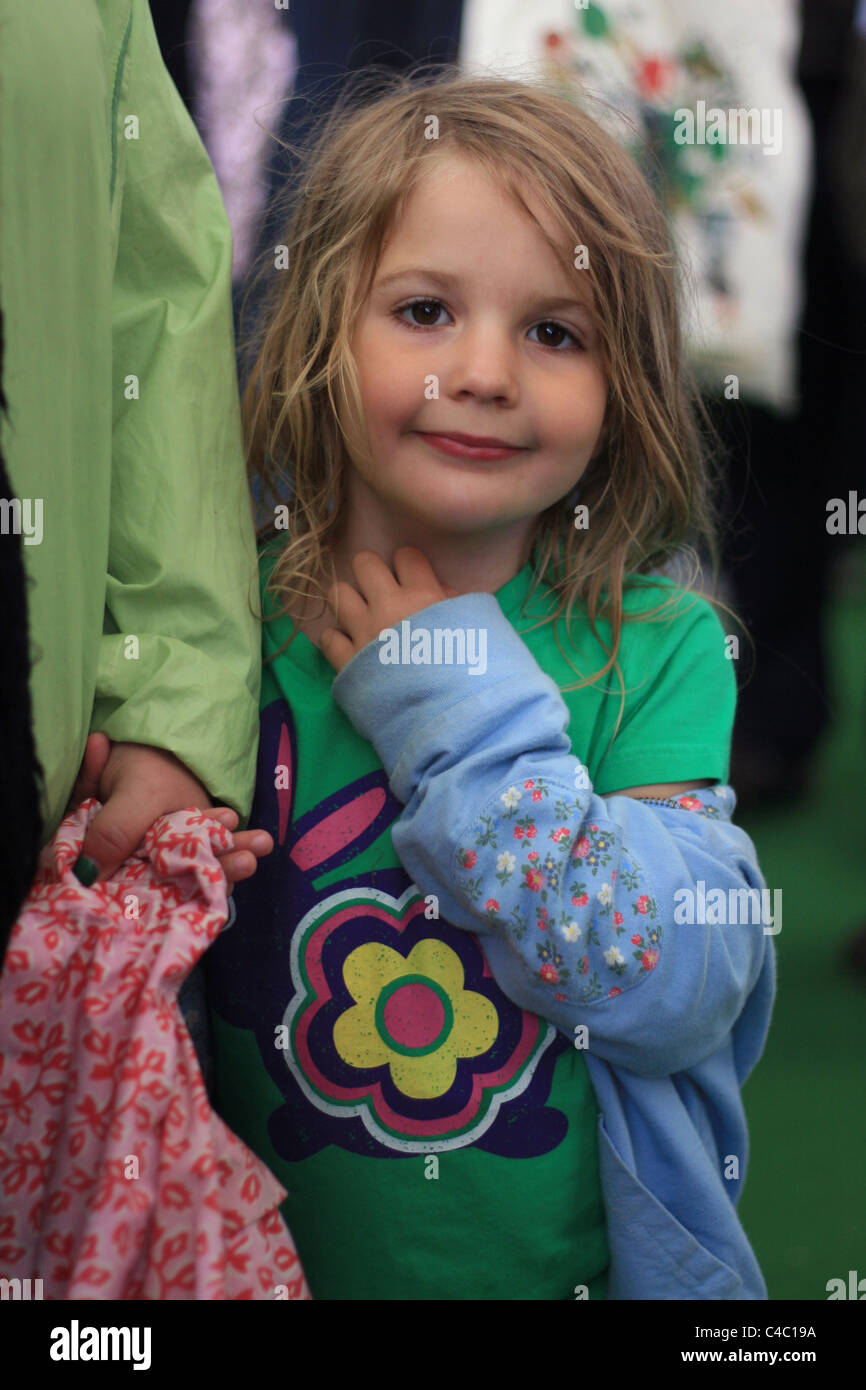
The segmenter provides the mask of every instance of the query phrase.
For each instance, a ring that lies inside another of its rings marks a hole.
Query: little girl
[[[251,465],[276,510],[260,564],[266,612],[258,783],[250,826],[269,830],[276,850],[236,892],[234,918],[208,955],[219,1111],[289,1189],[284,1210],[315,1299],[764,1299],[766,1287],[735,1210],[748,1155],[740,1086],[764,1047],[775,982],[771,932],[756,909],[763,881],[749,836],[731,823],[734,795],[726,784],[736,687],[722,627],[709,603],[660,572],[691,537],[711,538],[710,488],[681,367],[674,271],[663,218],[635,165],[586,113],[542,87],[448,73],[421,86],[400,78],[370,105],[333,112],[308,163],[276,264],[271,308],[245,397]]]

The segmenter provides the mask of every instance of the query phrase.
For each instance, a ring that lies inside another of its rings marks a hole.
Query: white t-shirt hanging
[[[690,274],[691,291],[684,306],[687,345],[692,366],[708,393],[723,397],[727,378],[736,375],[740,397],[786,411],[796,408],[795,334],[801,307],[801,254],[810,168],[811,134],[803,101],[793,76],[799,41],[798,0],[729,0],[722,6],[711,0],[603,0],[600,4],[566,0],[466,0],[459,55],[464,70],[553,82],[578,101],[589,95],[588,109],[641,159],[640,142],[645,141],[664,172],[661,191]],[[616,109],[593,105],[593,95]]]

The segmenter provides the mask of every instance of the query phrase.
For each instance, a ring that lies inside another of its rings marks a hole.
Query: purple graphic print
[[[249,826],[265,828],[275,837],[275,852],[261,860],[256,875],[234,889],[234,917],[206,956],[210,1001],[222,1020],[254,1031],[262,1062],[285,1101],[269,1118],[269,1135],[277,1153],[287,1161],[298,1161],[331,1144],[367,1156],[396,1157],[474,1145],[504,1157],[537,1157],[557,1147],[568,1129],[565,1114],[547,1104],[555,1062],[570,1045],[549,1023],[513,1004],[497,986],[475,936],[433,916],[422,894],[402,868],[375,870],[317,888],[318,879],[356,858],[386,833],[402,811],[382,769],[357,779],[294,820],[298,743],[287,703],[277,699],[262,712],[256,794]],[[275,1046],[275,1032],[283,1026],[286,1046]]]

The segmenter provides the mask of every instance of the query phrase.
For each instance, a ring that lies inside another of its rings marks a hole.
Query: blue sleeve
[[[378,753],[404,811],[392,832],[395,850],[420,890],[438,895],[440,914],[456,926],[477,933],[497,983],[516,1004],[550,1020],[570,1038],[584,1025],[594,1055],[645,1076],[664,1076],[686,1069],[719,1050],[758,979],[777,924],[767,914],[769,899],[750,838],[731,822],[733,793],[723,786],[680,798],[677,808],[656,807],[625,796],[598,797],[565,731],[570,716],[554,682],[546,676],[491,594],[471,594],[433,605],[411,618],[411,629],[486,632],[485,665],[383,664],[381,643],[369,643],[334,681],[333,697]]]

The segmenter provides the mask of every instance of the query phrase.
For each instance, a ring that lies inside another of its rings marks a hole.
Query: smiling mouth
[[[488,461],[507,458],[524,450],[524,446],[513,445],[503,441],[482,437],[476,437],[460,434],[441,434],[418,431],[419,436],[439,452],[452,456]]]

